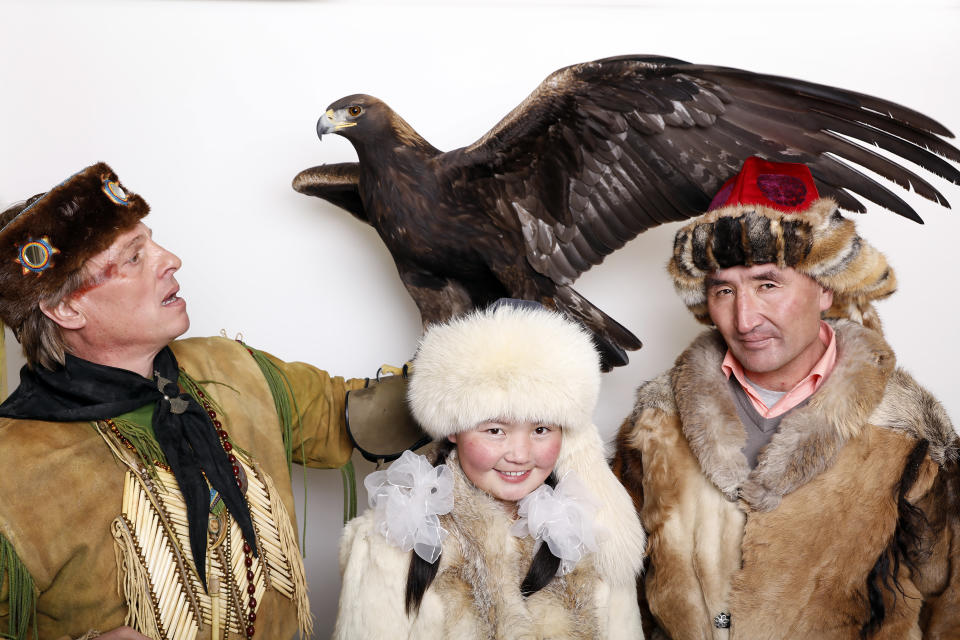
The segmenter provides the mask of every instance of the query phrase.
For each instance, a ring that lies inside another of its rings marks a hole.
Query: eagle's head
[[[389,107],[375,97],[363,94],[354,94],[340,99],[330,104],[325,112],[319,119],[317,123],[317,131],[319,138],[328,133],[336,133],[350,139],[356,138],[360,134],[360,130],[366,130],[379,127],[383,121],[389,121],[392,112]]]
[[[358,151],[369,144],[375,146],[381,146],[391,139],[398,141],[403,145],[431,152],[437,152],[384,102],[372,96],[363,94],[355,94],[339,99],[331,104],[317,122],[317,133],[320,138],[329,133],[336,133],[350,140]]]

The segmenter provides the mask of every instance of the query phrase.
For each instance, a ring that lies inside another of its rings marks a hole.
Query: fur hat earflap
[[[112,169],[103,162],[84,169],[22,207],[10,207],[0,221],[0,320],[16,329],[36,307],[39,301],[57,292],[68,278],[81,269],[86,260],[107,248],[119,234],[131,228],[150,211],[142,197],[124,190]]]
[[[601,574],[621,585],[634,581],[644,558],[645,538],[632,501],[610,469],[604,453],[603,443],[592,419],[600,384],[600,361],[588,331],[556,312],[540,307],[497,306],[429,327],[421,340],[409,384],[408,399],[414,418],[436,440],[470,429],[487,420],[500,418],[555,424],[562,428],[561,450],[554,470],[558,478],[573,470],[602,505],[596,517],[606,533],[594,560]]]
[[[880,332],[882,326],[871,302],[891,295],[896,290],[896,276],[883,255],[858,235],[853,221],[842,216],[832,198],[819,198],[808,168],[800,164],[774,163],[750,157],[739,174],[725,184],[713,202],[718,206],[676,232],[673,255],[667,266],[681,299],[700,322],[711,324],[707,308],[705,278],[714,271],[731,267],[772,263],[781,268],[790,267],[810,277],[834,293],[833,305],[824,315],[829,318],[848,318]]]

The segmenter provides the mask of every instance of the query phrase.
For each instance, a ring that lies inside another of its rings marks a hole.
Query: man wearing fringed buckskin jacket
[[[311,625],[303,566],[297,543],[289,469],[290,461],[332,468],[348,462],[352,447],[343,425],[344,392],[364,383],[334,377],[302,363],[286,363],[226,337],[176,340],[190,323],[175,275],[181,260],[157,244],[141,220],[149,211],[145,200],[124,188],[110,167],[102,163],[85,168],[56,187],[0,214],[0,317],[18,335],[27,359],[18,389],[0,408],[0,637],[16,639],[98,637],[185,640],[215,638],[289,638],[299,629],[308,638]]]
[[[668,268],[680,296],[699,321],[716,326],[697,337],[668,372],[638,388],[636,407],[619,432],[613,468],[632,495],[648,535],[648,558],[639,596],[648,638],[715,638],[906,639],[960,637],[960,480],[957,436],[942,406],[907,373],[896,367],[894,353],[885,341],[872,302],[894,293],[895,278],[883,255],[858,236],[852,221],[841,216],[833,199],[820,199],[807,166],[751,160],[719,192],[707,213],[678,231]]]

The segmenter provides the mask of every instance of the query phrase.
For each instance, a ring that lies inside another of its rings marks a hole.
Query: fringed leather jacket
[[[337,467],[347,463],[352,449],[342,420],[345,391],[363,386],[363,380],[347,381],[301,363],[285,363],[225,338],[194,338],[171,344],[183,374],[196,383],[202,402],[229,435],[236,467],[256,530],[259,558],[245,552],[239,527],[216,500],[211,503],[207,560],[207,590],[199,582],[190,551],[183,498],[170,472],[134,445],[136,425],[123,420],[64,423],[0,419],[0,608],[0,636],[12,622],[16,639],[32,637],[34,619],[41,638],[74,638],[128,624],[150,637],[180,640],[247,637],[247,627],[254,626],[255,638],[288,640],[298,628],[309,633],[310,623],[303,566],[297,540],[288,458],[316,467]],[[291,409],[294,396],[301,421]]]

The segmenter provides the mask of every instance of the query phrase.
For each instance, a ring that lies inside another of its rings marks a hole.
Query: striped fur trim
[[[700,322],[711,325],[706,303],[705,276],[717,270],[732,267],[772,263],[781,268],[790,267],[812,278],[834,293],[834,304],[824,315],[828,318],[847,318],[880,331],[880,321],[871,303],[891,295],[896,289],[896,276],[883,255],[857,234],[854,222],[841,215],[834,199],[820,198],[802,213],[787,213],[767,207],[752,205],[734,205],[713,210],[680,229],[675,236],[673,256],[667,266],[677,291],[683,301]]]

